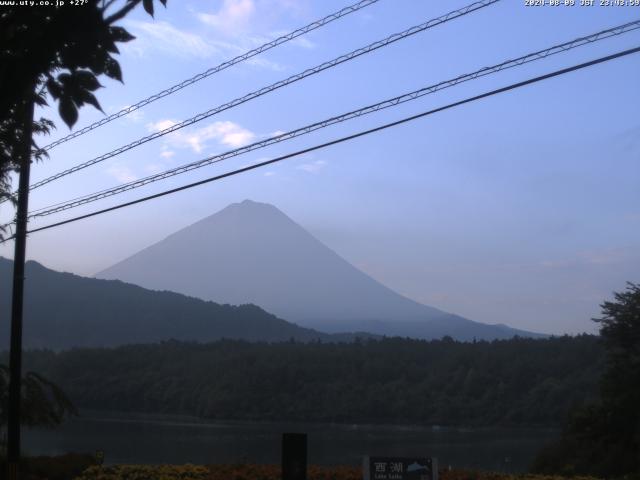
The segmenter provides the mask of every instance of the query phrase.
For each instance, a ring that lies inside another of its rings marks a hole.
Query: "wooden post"
[[[282,480],[307,480],[307,435],[302,433],[284,433],[282,437]]]
[[[370,458],[368,455],[363,457],[363,463],[362,468],[363,476],[363,480],[370,480]]]
[[[18,200],[16,218],[16,228],[12,299],[10,348],[9,371],[10,369],[7,439],[8,480],[15,480],[19,479],[21,398],[22,362],[23,300],[24,292],[24,273],[26,250],[26,240],[31,153],[32,129],[34,111],[33,90],[28,93],[29,97],[25,102],[22,145],[19,154],[19,177]]]

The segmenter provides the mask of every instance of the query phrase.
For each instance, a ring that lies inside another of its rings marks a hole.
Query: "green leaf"
[[[115,79],[121,82],[123,82],[121,69],[118,62],[112,58],[110,58],[105,62],[105,66],[104,73],[109,77]]]
[[[65,88],[72,82],[72,75],[68,73],[63,73],[58,75],[57,79],[60,84]]]
[[[154,13],[153,0],[143,0],[143,6],[146,12],[153,17]]]
[[[103,86],[99,82],[96,77],[91,71],[81,70],[74,73],[76,83],[84,89],[91,91],[94,91]]]
[[[88,91],[84,90],[86,91],[83,91],[81,97],[83,102],[86,103],[90,104],[103,113],[104,113],[98,101],[94,95]]]
[[[48,106],[48,103],[44,94],[41,94],[39,93],[35,95],[34,100],[35,104],[39,106]]]
[[[59,103],[59,112],[60,116],[70,129],[74,125],[78,118],[78,112],[76,107],[74,103],[70,97],[61,97]]]
[[[88,58],[86,63],[88,68],[96,75],[104,74],[106,70],[106,65],[111,57],[107,51],[103,49],[97,49],[92,52],[90,57]]]
[[[112,40],[105,40],[105,50],[111,53],[116,53],[116,54],[120,53],[120,51]]]
[[[128,42],[135,39],[136,37],[132,35],[125,29],[121,27],[117,26],[113,26],[109,28],[113,42]]]
[[[41,117],[38,121],[34,120],[32,127],[33,132],[40,135],[45,134],[50,134],[51,130],[55,129],[55,124],[51,120]]]

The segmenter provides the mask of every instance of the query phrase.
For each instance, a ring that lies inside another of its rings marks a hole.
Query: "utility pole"
[[[19,183],[17,207],[12,300],[9,368],[10,372],[9,391],[7,452],[8,480],[19,480],[20,443],[21,394],[22,366],[22,338],[23,314],[24,279],[29,187],[34,109],[34,101],[35,89],[31,88],[25,97],[24,108],[20,113],[23,120],[21,149],[18,153],[19,167]]]

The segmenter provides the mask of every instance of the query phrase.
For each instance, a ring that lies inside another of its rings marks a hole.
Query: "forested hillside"
[[[320,339],[324,341],[342,341],[354,339],[349,333],[331,335],[298,326],[275,316],[254,305],[224,305],[166,291],[154,291],[118,281],[99,280],[51,270],[33,261],[26,263],[28,286],[25,295],[24,343],[27,348],[67,349],[74,347],[104,347],[136,343],[149,343],[172,339],[207,342],[223,338],[231,338],[252,341],[284,341],[290,338],[305,341]],[[9,319],[12,261],[0,257],[0,317]],[[8,345],[9,323],[5,321],[0,327],[0,346]]]
[[[186,414],[219,419],[238,419],[413,423],[449,425],[559,425],[571,408],[595,397],[604,355],[597,336],[580,336],[543,339],[518,339],[489,342],[459,343],[447,338],[439,341],[421,341],[398,338],[335,344],[318,343],[304,344],[291,342],[272,344],[225,340],[207,344],[184,343],[173,341],[150,345],[137,345],[108,349],[76,349],[64,352],[34,351],[25,354],[27,367],[46,375],[61,386],[80,408]]]

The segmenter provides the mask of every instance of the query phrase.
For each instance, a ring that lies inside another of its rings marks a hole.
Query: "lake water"
[[[25,430],[23,434],[23,450],[30,455],[54,455],[70,452],[86,452],[105,451],[105,463],[181,464],[240,463],[278,464],[280,460],[280,448],[281,434],[285,432],[308,433],[308,463],[322,465],[361,465],[363,455],[406,456],[426,456],[437,457],[441,466],[448,466],[512,472],[525,472],[538,451],[545,443],[556,438],[560,432],[550,429],[466,429],[430,427],[324,424],[302,424],[206,421],[188,417],[85,412],[80,417],[69,420],[60,428],[53,430]]]

